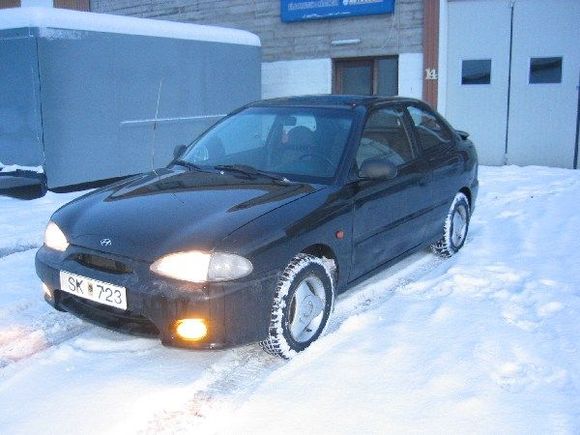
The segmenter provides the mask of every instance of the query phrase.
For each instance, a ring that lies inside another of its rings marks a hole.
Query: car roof
[[[257,101],[248,105],[247,107],[294,106],[323,107],[334,107],[353,108],[359,106],[364,106],[368,108],[377,105],[392,102],[407,102],[420,103],[425,104],[421,101],[416,99],[403,97],[383,97],[371,96],[349,95],[307,95],[303,96],[298,96],[269,99]]]

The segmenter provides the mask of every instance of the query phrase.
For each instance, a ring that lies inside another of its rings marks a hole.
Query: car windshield
[[[252,107],[244,110],[225,119],[209,130],[194,142],[180,159],[184,163],[200,168],[213,168],[252,175],[273,175],[291,180],[324,183],[329,183],[335,176],[349,136],[353,118],[352,112],[347,109],[287,107]]]

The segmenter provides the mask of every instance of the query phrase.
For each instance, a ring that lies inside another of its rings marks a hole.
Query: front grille
[[[86,254],[77,254],[74,259],[79,263],[86,267],[94,269],[105,272],[116,274],[124,274],[131,273],[132,269],[125,264],[119,261],[91,254]]]
[[[150,337],[155,337],[159,336],[159,330],[149,319],[141,315],[111,307],[88,300],[60,291],[59,292],[59,305],[67,311],[86,321],[111,329],[128,333],[134,335]]]

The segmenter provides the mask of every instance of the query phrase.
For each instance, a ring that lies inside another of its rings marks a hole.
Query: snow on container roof
[[[22,7],[2,10],[0,12],[0,29],[13,29],[26,27],[35,28],[48,28],[78,30],[171,38],[256,46],[261,46],[259,36],[246,31],[221,27],[131,17],[85,12],[74,11],[62,9],[37,7]]]

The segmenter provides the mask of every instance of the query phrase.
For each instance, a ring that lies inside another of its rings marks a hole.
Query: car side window
[[[423,149],[427,150],[438,146],[450,144],[452,140],[452,135],[448,128],[439,121],[433,114],[414,106],[408,106],[407,109],[412,120],[417,134],[422,145]]]
[[[413,150],[405,127],[402,112],[396,108],[385,108],[374,111],[368,118],[363,131],[356,157],[356,163],[359,169],[367,159],[384,158],[398,167],[414,158]]]

